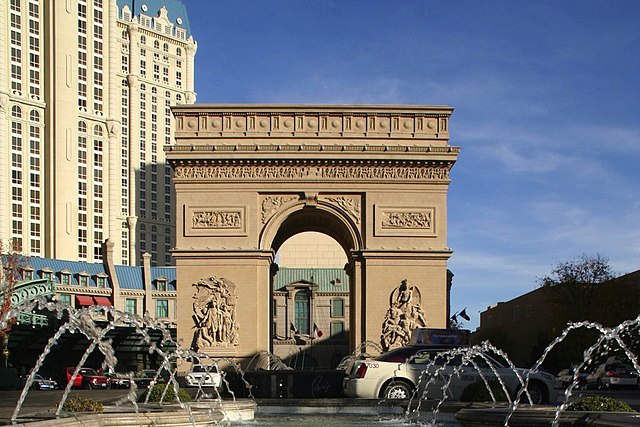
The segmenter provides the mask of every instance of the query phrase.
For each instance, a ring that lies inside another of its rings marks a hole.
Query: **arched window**
[[[182,50],[179,46],[176,50],[176,55],[178,56],[182,56]]]
[[[146,38],[143,34],[140,38],[140,43],[143,45],[147,44],[146,43]]]
[[[13,106],[11,112],[12,117],[17,118],[21,118],[22,116],[22,112],[20,107],[18,106]]]
[[[169,51],[169,47],[167,43],[164,43],[163,46],[163,50],[164,52],[168,52]]]
[[[301,334],[310,334],[310,293],[308,289],[304,289],[297,291],[294,298],[295,308],[295,326]]]
[[[40,120],[40,115],[38,111],[36,110],[32,110],[30,113],[30,120],[33,122],[39,122]]]
[[[158,40],[155,40],[154,43],[154,47],[155,49],[159,49],[160,48],[160,44]]]
[[[81,120],[78,124],[78,131],[81,133],[86,133],[87,131],[87,127],[86,122],[82,121]]]
[[[102,136],[103,134],[103,133],[102,129],[100,125],[95,125],[94,130],[94,135],[97,136]]]

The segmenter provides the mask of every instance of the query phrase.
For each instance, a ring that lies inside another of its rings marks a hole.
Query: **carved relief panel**
[[[376,236],[436,236],[435,223],[435,207],[393,207],[375,206],[375,232]]]
[[[237,304],[236,285],[227,279],[214,277],[203,279],[191,285],[197,289],[193,299],[193,313],[192,317],[195,325],[192,347],[198,350],[209,347],[229,347],[238,345],[238,325],[236,319],[236,310]]]
[[[184,218],[185,224],[184,228],[186,236],[216,236],[220,235],[235,236],[243,236],[247,235],[246,226],[246,208],[243,206],[201,207],[193,206],[186,206]]]
[[[386,351],[393,347],[404,346],[408,345],[411,337],[411,332],[414,328],[423,327],[427,325],[425,314],[421,307],[421,292],[416,286],[410,285],[406,279],[391,292],[389,308],[386,313],[382,326],[381,341],[381,345],[384,351]]]

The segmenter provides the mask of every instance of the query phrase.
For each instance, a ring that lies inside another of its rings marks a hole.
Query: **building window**
[[[295,300],[295,325],[298,330],[301,334],[310,334],[310,293],[308,289],[303,289],[298,291],[295,295],[294,302]]]
[[[31,270],[23,270],[23,280],[27,281],[28,280],[33,280],[33,271]]]
[[[59,302],[62,304],[71,305],[71,295],[67,294],[59,294],[57,297]]]
[[[62,285],[69,285],[70,283],[70,274],[68,273],[61,273],[60,277],[60,281]]]
[[[331,336],[336,336],[334,335],[342,334],[344,331],[344,322],[340,321],[332,321],[330,325],[330,332]]]
[[[526,306],[525,311],[525,316],[527,317],[531,317],[532,315],[532,304],[531,306],[530,304]]]
[[[336,298],[338,299],[332,299],[331,302],[331,317],[344,317],[344,300],[340,298]]]
[[[51,272],[44,272],[44,270],[41,274],[42,278],[44,279],[51,280],[49,281],[53,280],[53,273]]]
[[[157,280],[157,290],[162,292],[166,292],[167,290],[167,284],[166,280]]]
[[[513,319],[514,321],[518,321],[520,317],[519,309],[519,305],[515,305],[513,309]]]
[[[272,299],[272,316],[273,318],[277,318],[277,301],[276,299]]]
[[[87,287],[88,285],[88,276],[84,275],[79,275],[78,280],[80,286]]]
[[[133,314],[137,314],[137,303],[136,299],[132,298],[127,298],[125,301],[125,312],[128,313]]]
[[[105,288],[106,286],[106,278],[104,277],[98,277],[96,278],[97,286],[100,288]]]
[[[168,318],[168,300],[164,299],[159,299],[157,300],[156,301],[156,317],[159,318]]]

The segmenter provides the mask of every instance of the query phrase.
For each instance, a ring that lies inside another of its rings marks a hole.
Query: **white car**
[[[219,387],[222,380],[222,376],[217,365],[215,364],[193,364],[190,371],[186,374],[186,384],[190,387]]]
[[[499,376],[508,390],[510,397],[514,398],[522,386],[520,379],[525,380],[528,370],[516,369],[520,377],[509,367],[502,364],[487,354],[469,346],[466,350],[449,346],[419,346],[398,347],[375,358],[356,362],[348,373],[344,381],[344,394],[349,397],[368,398],[409,399],[415,394],[416,398],[439,399],[443,398],[443,387],[447,399],[459,400],[470,385],[480,382],[484,385],[483,376],[489,383],[497,381]],[[554,376],[545,372],[530,372],[528,391],[533,404],[553,403],[557,400],[561,384]],[[526,394],[522,393],[520,401],[527,402]],[[468,360],[464,358],[469,354],[474,356]]]

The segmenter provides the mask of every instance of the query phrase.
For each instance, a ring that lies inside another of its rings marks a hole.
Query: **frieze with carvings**
[[[427,229],[431,228],[431,211],[422,212],[416,211],[418,212],[388,212],[383,218],[381,224],[382,228],[418,228]]]
[[[324,199],[337,205],[351,216],[356,224],[360,224],[360,198],[355,196],[325,196]]]
[[[239,334],[238,336],[239,326],[236,319],[237,297],[235,284],[226,278],[219,278],[214,276],[207,279],[203,279],[191,285],[197,289],[192,302],[193,312],[192,318],[195,324],[195,330],[193,338],[192,347],[199,351],[213,347],[233,347],[238,345]]]
[[[387,207],[375,206],[375,235],[380,236],[435,236],[435,207]]]
[[[207,229],[230,228],[240,228],[242,223],[240,212],[236,211],[212,210],[204,210],[200,211],[192,211],[192,227],[195,229]]]
[[[174,168],[174,180],[227,180],[231,181],[242,180],[314,180],[321,179],[329,181],[359,180],[384,181],[392,180],[397,181],[424,181],[428,182],[441,181],[449,181],[449,173],[450,165],[426,166],[377,166],[373,165],[351,166],[303,165],[277,165],[269,166],[237,165],[233,166],[221,165],[195,166],[179,165]]]
[[[297,201],[301,198],[297,195],[271,195],[269,196],[265,196],[262,201],[261,212],[262,224],[266,223],[269,218],[283,206],[293,202]]]
[[[246,208],[242,206],[200,207],[202,206],[185,206],[185,232],[187,236],[213,236],[220,235],[231,236],[229,235],[239,236],[246,235]]]

